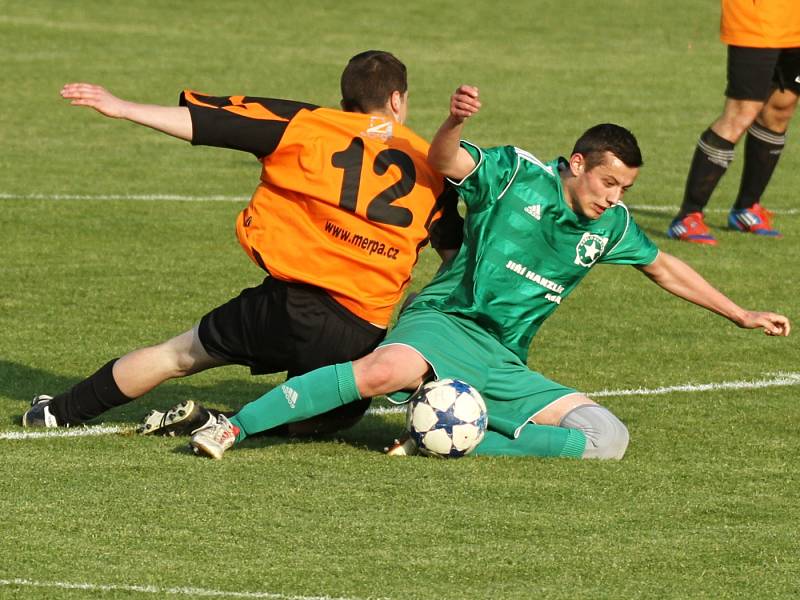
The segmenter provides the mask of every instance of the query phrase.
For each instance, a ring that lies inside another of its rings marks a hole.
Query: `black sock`
[[[733,209],[742,209],[751,207],[760,200],[775,168],[785,144],[785,134],[776,133],[754,122],[748,130],[746,139],[744,164],[739,192]]]
[[[682,218],[690,213],[703,211],[719,181],[726,171],[733,158],[735,144],[719,136],[709,128],[701,135],[694,154],[686,184],[684,199],[677,218]]]
[[[59,425],[75,425],[83,423],[101,414],[110,409],[127,403],[133,400],[123,394],[119,389],[113,377],[113,365],[118,359],[114,358],[89,377],[75,385],[70,390],[54,397],[49,404],[50,410]]]

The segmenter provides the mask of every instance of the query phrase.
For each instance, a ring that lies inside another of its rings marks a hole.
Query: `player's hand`
[[[752,329],[762,328],[766,335],[775,336],[788,336],[791,329],[790,320],[785,316],[770,312],[746,311],[738,325],[743,328]]]
[[[85,83],[68,83],[61,89],[60,94],[64,99],[70,100],[70,104],[76,106],[87,106],[93,108],[102,114],[109,117],[116,118],[123,118],[125,108],[128,103],[112,94],[101,86]]]
[[[477,87],[466,85],[461,85],[454,93],[451,97],[450,110],[451,117],[457,121],[461,122],[477,113],[481,107],[481,103],[479,99],[479,91]]]

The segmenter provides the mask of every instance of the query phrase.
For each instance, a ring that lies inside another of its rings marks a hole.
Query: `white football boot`
[[[223,415],[219,414],[214,421],[196,431],[192,437],[190,445],[196,455],[204,455],[216,459],[221,459],[225,451],[234,444],[239,430]]]

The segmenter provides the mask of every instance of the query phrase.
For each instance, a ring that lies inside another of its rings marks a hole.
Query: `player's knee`
[[[401,390],[413,389],[418,385],[430,368],[425,359],[414,350],[405,346],[396,344],[380,347],[368,355],[353,362],[353,369],[358,389],[363,397],[367,397],[385,394]]]
[[[151,348],[158,357],[159,362],[171,378],[185,377],[221,363],[207,353],[194,332],[187,332]]]
[[[761,111],[763,104],[758,102],[729,100],[727,104],[724,112],[716,124],[715,131],[718,129],[722,131],[722,135],[728,139],[733,138],[736,142],[752,124]]]
[[[395,391],[392,386],[396,378],[396,370],[395,366],[392,362],[384,360],[371,360],[358,366],[362,368],[354,368],[359,391],[365,396],[372,396]]]
[[[794,113],[795,104],[787,104],[783,105],[777,105],[766,107],[759,116],[757,123],[773,132],[780,133],[784,133],[787,129]]]
[[[582,458],[613,459],[621,459],[625,454],[629,441],[629,434],[625,425],[612,413],[604,407],[596,404],[578,406],[565,415],[559,426],[580,430],[584,433],[586,440],[586,446]]]
[[[196,362],[190,354],[186,353],[177,353],[171,355],[168,365],[171,371],[171,378],[177,378],[184,377],[193,374],[195,371],[195,366]]]

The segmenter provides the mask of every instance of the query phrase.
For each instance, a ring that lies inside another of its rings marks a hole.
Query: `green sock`
[[[586,437],[581,430],[528,423],[522,430],[519,437],[515,439],[509,438],[497,432],[488,430],[483,440],[472,454],[488,456],[527,456],[550,457],[581,457],[586,446]]]
[[[282,425],[318,415],[361,398],[355,380],[351,362],[324,367],[290,379],[242,408],[229,421],[240,429],[237,442],[251,435]]]

